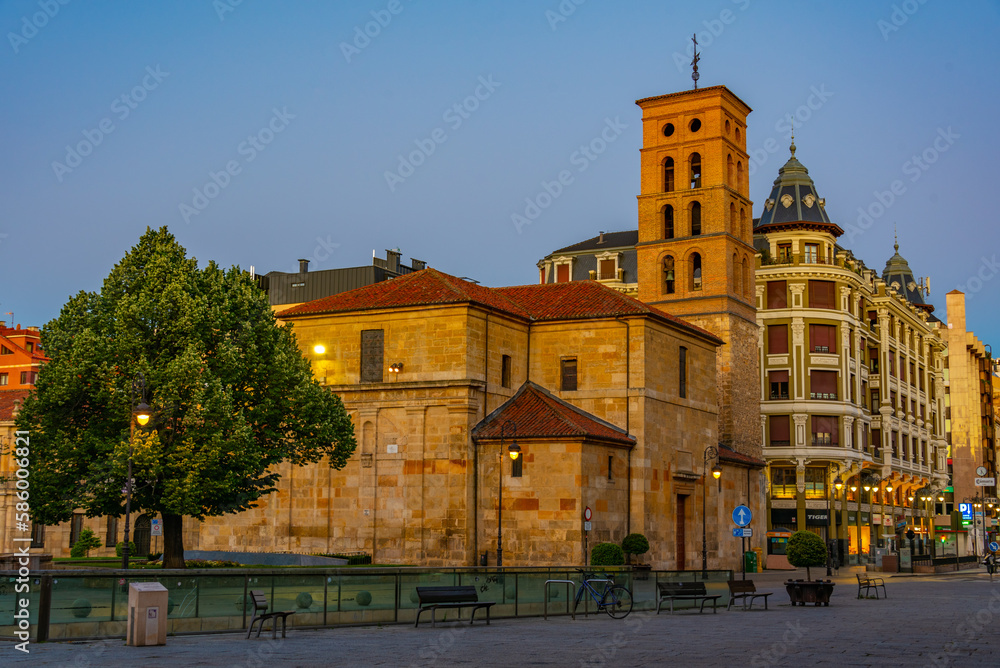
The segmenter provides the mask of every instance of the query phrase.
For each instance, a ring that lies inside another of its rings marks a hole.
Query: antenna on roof
[[[7,315],[11,316],[11,322],[10,327],[13,328],[14,321],[13,316],[13,312],[6,312],[6,316]]]
[[[698,63],[700,60],[700,55],[697,50],[697,42],[696,33],[692,34],[693,50],[693,58],[691,62],[693,69],[691,77],[692,77],[694,84],[694,89],[697,90],[698,86],[698,82],[700,75],[698,71]]]

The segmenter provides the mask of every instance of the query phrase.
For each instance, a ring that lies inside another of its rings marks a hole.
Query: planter
[[[792,605],[800,604],[804,606],[807,603],[813,603],[817,606],[822,605],[829,606],[830,598],[832,594],[835,583],[829,580],[806,581],[802,580],[789,580],[785,582],[786,590],[788,592]]]

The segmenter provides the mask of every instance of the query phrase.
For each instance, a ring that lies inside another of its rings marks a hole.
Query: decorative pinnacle
[[[791,133],[791,142],[790,147],[791,157],[795,157],[796,147],[794,139],[794,117],[789,114],[789,120],[792,128]]]
[[[899,245],[898,244],[898,234],[897,230],[896,223],[894,223],[894,249],[897,254],[898,254]]]

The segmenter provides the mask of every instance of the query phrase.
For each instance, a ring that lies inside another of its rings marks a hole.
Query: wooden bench
[[[254,590],[250,592],[254,607],[254,611],[248,631],[247,638],[250,638],[255,622],[260,621],[257,637],[259,637],[265,621],[272,620],[272,638],[276,638],[277,626],[277,620],[280,618],[282,625],[282,637],[286,638],[286,629],[287,617],[295,613],[294,611],[278,612],[279,611],[266,612],[269,606],[265,595],[262,591]]]
[[[867,597],[870,591],[874,588],[876,595],[876,599],[879,599],[878,588],[881,587],[884,595],[887,599],[887,595],[885,589],[884,578],[864,576],[857,574],[858,584],[858,598],[861,598],[862,589],[865,589],[865,596]]]
[[[661,603],[665,600],[669,600],[671,615],[674,610],[674,600],[682,600],[701,601],[700,613],[704,611],[705,603],[709,601],[713,602],[713,613],[717,612],[716,607],[717,601],[722,595],[708,595],[704,582],[662,582],[657,584],[659,594],[657,602],[657,615],[660,611]]]
[[[473,608],[470,623],[474,622],[476,610],[485,608],[487,613],[487,624],[490,624],[490,608],[495,602],[480,602],[474,586],[440,586],[436,587],[416,587],[419,600],[419,608],[416,619],[415,628],[419,623],[420,614],[430,609],[432,616],[432,627],[436,622],[436,609],[445,609],[469,607]]]
[[[757,592],[754,582],[751,580],[730,580],[728,584],[730,595],[730,600],[726,610],[731,608],[736,599],[742,599],[744,609],[752,609],[753,601],[757,598],[764,598],[765,610],[768,608],[767,598],[772,592],[764,593]]]

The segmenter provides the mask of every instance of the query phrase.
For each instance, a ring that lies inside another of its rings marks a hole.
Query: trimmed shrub
[[[592,549],[591,556],[591,565],[596,566],[611,566],[624,565],[625,561],[624,553],[621,547],[614,543],[605,543],[597,543]]]
[[[811,580],[810,567],[816,567],[825,565],[828,557],[826,547],[822,539],[814,533],[804,530],[796,531],[789,539],[786,548],[786,554],[789,564],[795,567],[805,567],[807,571],[807,579]]]
[[[98,549],[101,545],[101,541],[94,533],[92,529],[88,528],[83,528],[76,543],[72,546],[70,556],[73,558],[83,558],[89,556],[89,549]]]
[[[637,533],[633,533],[625,537],[622,542],[622,548],[626,556],[627,561],[631,564],[631,556],[634,555],[638,556],[647,553],[650,548],[648,540],[643,534]]]
[[[116,557],[122,557],[123,553],[124,545],[124,541],[119,541],[116,545]],[[136,547],[134,541],[129,541],[129,552],[130,558],[136,556]]]

